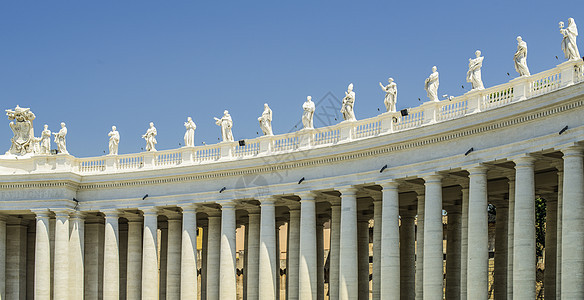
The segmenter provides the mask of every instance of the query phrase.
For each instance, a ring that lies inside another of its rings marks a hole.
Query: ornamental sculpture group
[[[46,123],[40,137],[34,137],[33,120],[37,117],[27,108],[22,108],[17,105],[15,109],[6,111],[14,136],[11,140],[12,144],[6,155],[51,154],[51,134],[57,146],[57,153],[67,154],[66,141],[67,129],[65,123],[61,123],[61,129],[57,132],[51,132]],[[580,56],[576,42],[578,34],[577,27],[573,18],[568,18],[568,26],[564,29],[564,22],[559,22],[560,32],[563,36],[561,47],[567,60],[579,60]],[[470,58],[466,79],[472,86],[472,90],[482,90],[484,87],[481,76],[481,69],[484,58],[478,49],[474,58]],[[514,66],[519,76],[529,76],[530,74],[527,64],[527,43],[518,35],[517,40],[517,50],[514,55]],[[354,110],[355,98],[354,85],[350,83],[342,100],[340,112],[342,113],[344,121],[356,121]],[[378,84],[385,93],[384,103],[387,112],[396,112],[397,94],[397,85],[392,78],[388,78],[388,85]],[[232,134],[233,120],[226,109],[222,118],[214,118],[216,125],[221,127],[222,142],[234,142],[233,132]],[[425,81],[425,90],[430,101],[438,102],[439,73],[436,66],[432,66],[432,74]],[[315,104],[309,95],[302,106],[303,111],[302,118],[303,130],[314,129],[313,117],[315,112]],[[257,120],[264,136],[273,136],[272,123],[272,111],[266,102],[263,112]],[[196,126],[192,118],[188,117],[184,124],[186,131],[184,137],[184,147],[194,147],[194,137]],[[149,127],[143,137],[146,142],[146,151],[155,151],[157,129],[151,121]],[[109,155],[117,155],[121,136],[114,125],[112,129],[109,133]]]

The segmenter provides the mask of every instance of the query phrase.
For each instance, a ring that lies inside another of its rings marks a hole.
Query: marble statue
[[[145,134],[141,136],[146,140],[146,151],[156,151],[155,146],[157,143],[156,137],[157,133],[157,129],[154,127],[154,123],[150,121],[149,126],[149,127]]]
[[[433,101],[437,102],[439,101],[438,96],[439,78],[439,74],[437,71],[437,67],[433,65],[431,74],[425,81],[425,89],[430,100]]]
[[[188,117],[186,122],[184,124],[186,131],[184,135],[184,146],[187,147],[194,147],[194,137],[196,126],[194,122],[191,117]]]
[[[469,58],[469,68],[467,72],[467,76],[466,81],[472,83],[472,90],[480,90],[484,89],[484,87],[481,76],[481,70],[482,64],[484,57],[481,56],[481,51],[477,49],[475,53],[476,57],[475,59]]]
[[[61,129],[57,132],[53,132],[54,137],[54,141],[57,145],[58,151],[58,153],[63,154],[68,154],[68,152],[66,148],[66,140],[67,130],[66,125],[63,121],[61,124]]]
[[[578,49],[577,45],[576,40],[578,33],[577,27],[573,18],[568,18],[568,27],[564,30],[564,22],[559,22],[560,28],[560,32],[563,36],[563,38],[561,46],[564,53],[566,59],[571,60],[581,59]]]
[[[315,110],[315,106],[314,102],[311,101],[312,97],[311,96],[307,96],[307,100],[304,102],[302,106],[303,110],[302,121],[303,125],[303,129],[312,129],[314,128],[313,123],[313,118]]]
[[[388,85],[384,86],[380,81],[379,84],[383,91],[387,92],[386,93],[384,100],[385,107],[387,112],[396,112],[397,90],[397,86],[393,78],[389,78],[388,81]]]
[[[344,120],[347,121],[356,121],[356,118],[354,112],[355,93],[353,90],[353,85],[354,84],[350,83],[346,92],[345,91],[345,96],[342,101],[342,106],[340,111],[343,115]]]
[[[268,135],[269,136],[273,135],[272,126],[271,124],[272,120],[272,111],[269,107],[267,103],[265,103],[264,106],[264,110],[262,114],[258,119],[259,123],[260,123],[260,127],[264,135]]]
[[[221,119],[217,118],[214,118],[216,122],[216,126],[217,125],[221,127],[222,139],[223,142],[230,142],[234,141],[234,138],[232,132],[233,121],[227,110],[225,110],[224,113],[223,117]]]
[[[517,39],[518,42],[516,54],[515,52],[514,57],[514,62],[516,71],[518,72],[520,76],[529,76],[530,74],[527,64],[526,57],[527,59],[527,45],[525,41],[523,41],[521,36],[518,36]]]
[[[112,126],[112,130],[108,133],[109,139],[109,155],[118,155],[118,148],[120,139],[120,135],[118,131],[117,130],[116,126]]]
[[[5,154],[21,155],[25,155],[33,152],[33,140],[34,136],[33,121],[36,117],[30,110],[30,108],[22,108],[17,105],[14,110],[6,109],[6,115],[10,121],[9,125],[13,132],[13,137],[11,140],[11,147]]]
[[[50,154],[51,140],[51,132],[48,128],[48,124],[45,124],[43,130],[41,134],[40,147],[40,154]]]

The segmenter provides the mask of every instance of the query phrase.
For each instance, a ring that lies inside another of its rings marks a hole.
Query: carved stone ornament
[[[5,110],[9,120],[11,121],[9,125],[13,132],[14,136],[11,140],[11,148],[5,154],[20,155],[24,155],[33,153],[34,143],[35,142],[34,135],[33,120],[36,118],[35,114],[30,111],[30,108],[22,108],[17,105],[13,111],[9,109]]]

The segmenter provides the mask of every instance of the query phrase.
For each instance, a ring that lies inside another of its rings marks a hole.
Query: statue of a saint
[[[186,122],[184,124],[186,131],[184,135],[184,146],[187,147],[194,147],[194,137],[196,126],[194,122],[191,117],[188,117]]]
[[[223,142],[230,142],[234,141],[234,138],[232,132],[233,121],[227,110],[225,110],[224,113],[223,117],[221,119],[217,118],[214,118],[216,122],[216,125],[220,126],[222,135]]]
[[[154,123],[150,121],[149,126],[150,126],[146,132],[142,137],[146,140],[146,151],[156,151],[155,146],[157,143],[156,137],[157,133],[157,129],[154,127]]]
[[[117,130],[116,126],[112,126],[112,130],[108,133],[109,139],[109,155],[118,155],[118,148],[120,139],[120,135],[118,131]]]
[[[55,143],[57,144],[58,152],[59,153],[64,154],[68,154],[68,152],[66,148],[66,140],[67,130],[66,125],[63,121],[61,124],[61,128],[58,133],[53,132],[54,138]]]
[[[388,85],[384,86],[380,81],[379,84],[383,91],[387,92],[386,93],[384,100],[385,107],[387,112],[396,112],[397,90],[397,86],[393,78],[389,78],[388,81]]]
[[[267,103],[265,103],[264,106],[264,110],[261,115],[258,119],[260,126],[261,129],[264,135],[268,135],[269,136],[273,135],[272,126],[271,124],[272,120],[272,111],[269,107]]]
[[[355,93],[353,90],[353,85],[351,82],[348,87],[348,89],[345,93],[345,96],[342,101],[342,106],[340,111],[343,115],[344,120],[347,121],[356,121],[356,118],[354,113],[354,109]]]
[[[467,72],[467,76],[466,81],[472,83],[472,90],[480,90],[484,89],[484,86],[482,80],[481,74],[481,70],[482,64],[484,57],[480,57],[482,51],[478,50],[475,52],[476,58],[469,58],[469,68]]]
[[[48,128],[48,124],[45,124],[43,130],[41,134],[40,150],[40,154],[50,154],[51,139],[51,132]]]
[[[425,89],[430,100],[433,101],[437,102],[439,101],[438,96],[439,78],[439,74],[437,71],[437,67],[433,65],[431,74],[425,81]]]
[[[14,110],[6,109],[6,115],[10,121],[9,125],[12,130],[14,135],[11,141],[12,144],[9,150],[5,154],[24,155],[34,152],[34,135],[33,120],[37,117],[30,110],[30,108],[22,108],[17,105]]]
[[[527,64],[526,60],[527,56],[527,45],[525,41],[523,41],[521,36],[518,36],[517,39],[518,42],[516,54],[515,52],[514,57],[514,62],[516,71],[518,72],[520,76],[529,76],[530,74]]]
[[[314,128],[313,123],[313,117],[315,110],[315,106],[314,102],[311,101],[312,97],[311,96],[307,96],[307,100],[303,103],[302,107],[303,109],[302,121],[304,129],[312,129]]]
[[[568,26],[565,30],[563,21],[559,23],[560,27],[560,31],[563,36],[563,38],[561,46],[563,51],[565,55],[565,59],[572,60],[580,59],[580,56],[576,41],[578,34],[578,30],[573,18],[568,18]]]

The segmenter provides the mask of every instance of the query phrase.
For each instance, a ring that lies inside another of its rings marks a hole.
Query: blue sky
[[[503,83],[515,77],[512,59],[516,46],[515,36],[521,35],[528,44],[528,63],[532,74],[548,69],[564,61],[557,22],[573,17],[584,33],[584,1],[480,1],[448,2],[386,1],[268,2],[122,1],[2,1],[0,5],[0,99],[3,108],[30,107],[37,117],[34,124],[37,137],[45,123],[55,132],[63,120],[68,126],[67,146],[70,153],[80,157],[103,155],[107,149],[108,133],[112,125],[116,125],[121,135],[120,154],[140,152],[145,143],[141,137],[152,120],[158,130],[158,150],[177,148],[182,141],[186,116],[192,116],[198,127],[195,136],[196,144],[217,142],[221,132],[212,119],[228,108],[234,121],[235,140],[253,138],[261,134],[257,120],[265,102],[269,103],[274,115],[273,127],[276,134],[289,132],[300,120],[303,102],[308,94],[317,102],[329,92],[340,99],[349,83],[354,83],[356,95],[355,111],[358,119],[376,116],[383,107],[383,93],[377,84],[391,76],[398,84],[398,108],[414,107],[427,100],[423,85],[434,64],[440,73],[439,94],[461,95],[471,88],[465,81],[468,60],[479,48],[485,57],[482,74],[486,88]],[[0,152],[8,150],[12,134],[6,117],[0,127]],[[583,33],[578,40],[580,52],[584,52]],[[315,126],[331,125],[329,121],[315,120]]]

